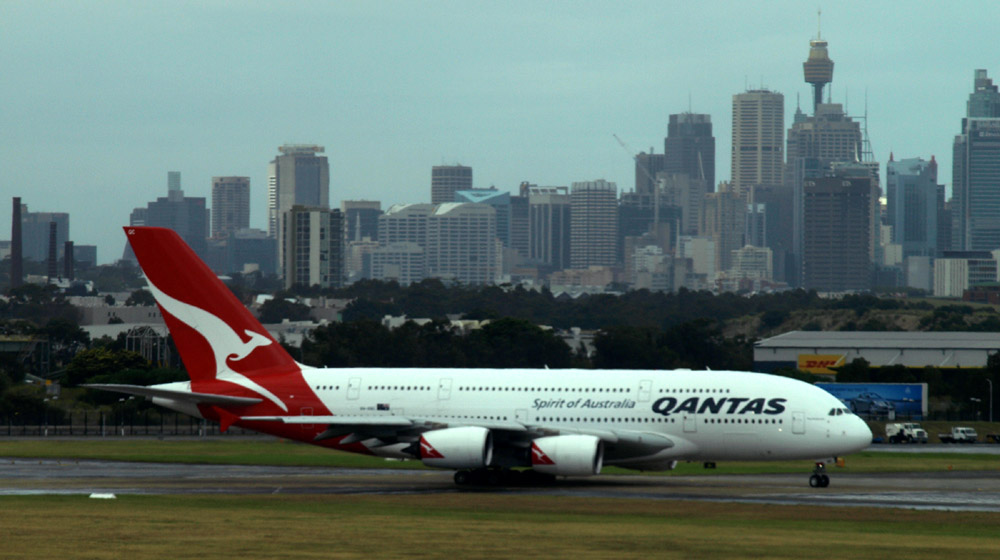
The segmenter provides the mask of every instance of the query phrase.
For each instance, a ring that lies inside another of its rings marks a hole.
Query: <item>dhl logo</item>
[[[825,355],[803,354],[798,356],[798,369],[812,373],[821,374],[835,374],[836,372],[831,368],[843,365],[844,359],[844,355]]]

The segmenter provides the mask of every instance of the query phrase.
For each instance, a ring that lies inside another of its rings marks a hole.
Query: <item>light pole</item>
[[[988,384],[989,388],[989,419],[992,424],[993,420],[993,393],[992,380],[988,378],[986,380]]]

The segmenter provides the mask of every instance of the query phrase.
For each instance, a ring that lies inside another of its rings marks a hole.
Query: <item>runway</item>
[[[446,471],[178,464],[0,458],[0,495],[115,493],[121,495],[232,494],[307,494],[328,495],[373,494],[435,494],[465,492],[501,495],[542,495],[580,497],[596,499],[627,498],[653,500],[684,500],[837,507],[852,506],[938,510],[1000,512],[1000,471],[882,474],[856,474],[831,471],[831,487],[817,490],[807,486],[808,473],[788,474],[676,476],[601,476],[585,479],[561,480],[550,486],[474,489],[457,488],[452,482],[452,474]]]

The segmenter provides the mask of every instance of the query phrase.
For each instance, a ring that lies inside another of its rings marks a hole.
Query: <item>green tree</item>
[[[151,366],[140,354],[126,350],[114,351],[104,346],[78,352],[66,368],[66,386],[75,386],[85,382],[98,375],[114,374],[124,370],[148,370]]]

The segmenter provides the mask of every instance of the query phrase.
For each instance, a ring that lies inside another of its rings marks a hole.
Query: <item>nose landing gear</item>
[[[825,464],[821,462],[817,462],[812,474],[809,479],[809,486],[815,488],[825,488],[829,486],[830,482],[829,476],[826,473],[826,469]]]

